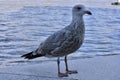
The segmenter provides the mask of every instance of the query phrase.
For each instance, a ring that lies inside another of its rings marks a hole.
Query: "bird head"
[[[82,16],[85,14],[92,15],[92,13],[90,11],[86,10],[84,6],[82,5],[75,5],[72,10],[73,15]]]

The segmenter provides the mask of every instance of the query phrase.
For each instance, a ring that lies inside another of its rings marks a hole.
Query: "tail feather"
[[[41,54],[39,54],[33,55],[34,52],[33,51],[31,52],[23,55],[20,57],[24,57],[26,59],[34,59],[35,58],[45,56]]]

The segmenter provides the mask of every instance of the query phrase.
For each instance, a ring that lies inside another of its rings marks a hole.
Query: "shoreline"
[[[112,56],[107,56],[103,57],[103,56],[91,58],[83,59],[72,60],[68,60],[69,66],[70,69],[74,69],[78,70],[78,74],[73,74],[68,76],[70,77],[61,78],[57,77],[57,63],[54,61],[40,63],[32,65],[28,64],[30,65],[21,66],[17,65],[19,66],[13,66],[4,68],[0,68],[0,78],[3,80],[21,80],[25,79],[28,80],[26,79],[33,80],[50,80],[48,79],[57,80],[102,80],[100,79],[105,80],[118,80],[120,79],[119,75],[120,73],[119,69],[120,70],[119,60],[120,56],[119,55],[116,55]],[[65,62],[61,61],[61,72],[64,72],[65,66],[64,68],[64,63]]]
[[[55,80],[119,80],[120,78],[119,73],[120,75],[120,65],[119,58],[120,60],[120,55],[114,55],[114,54],[111,56],[103,56],[97,55],[100,57],[90,57],[83,59],[78,58],[80,57],[74,57],[74,59],[68,60],[69,68],[72,69],[78,70],[78,74],[73,74],[68,76],[70,77],[63,78],[59,78],[57,75],[57,62],[55,61],[49,61],[51,60],[46,61],[43,59],[44,61],[39,62],[39,59],[38,61],[34,63],[34,61],[29,61],[32,63],[27,63],[27,61],[22,60],[22,62],[20,57],[20,61],[19,61],[15,63],[18,63],[18,65],[14,65],[14,61],[12,66],[5,63],[3,65],[5,64],[6,67],[4,67],[0,68],[0,79],[5,80],[50,80],[48,79]],[[1,0],[0,3],[0,13],[14,12],[19,10],[23,8],[25,6],[72,6],[79,3],[82,4],[83,4],[87,7],[102,8],[116,9],[120,9],[120,6],[114,6],[110,4],[113,2],[115,1],[113,0],[106,1],[104,0],[99,1],[93,0],[89,0],[91,1],[85,0],[80,0],[82,1],[77,0],[73,0],[67,1],[62,0],[60,1],[56,0],[50,1],[52,0],[28,0],[8,0]],[[61,72],[64,72],[65,68],[64,63],[65,62],[61,61]],[[12,64],[12,60],[10,58],[11,61],[7,61]],[[20,66],[19,63],[19,62],[20,62]]]

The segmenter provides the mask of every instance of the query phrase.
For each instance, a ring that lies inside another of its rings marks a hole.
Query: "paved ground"
[[[69,60],[69,63],[70,69],[74,69],[78,70],[79,73],[77,74],[69,75],[69,77],[65,78],[58,78],[57,75],[57,67],[56,62],[52,61],[45,62],[33,65],[21,66],[15,66],[11,67],[3,68],[0,69],[0,79],[5,80],[120,80],[120,75],[119,77],[120,71],[120,60],[119,62],[120,57],[119,55],[115,55],[113,56],[102,56],[93,58],[79,59],[73,60]],[[62,61],[61,66],[63,72],[64,70],[64,64]]]

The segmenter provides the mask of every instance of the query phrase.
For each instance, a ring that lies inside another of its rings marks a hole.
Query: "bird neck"
[[[74,16],[70,25],[64,28],[71,31],[75,31],[75,34],[76,32],[79,36],[79,34],[84,36],[85,29],[84,24],[83,17],[77,16],[76,17]]]
[[[70,25],[73,25],[71,27],[75,28],[73,29],[78,29],[78,30],[82,28],[84,28],[84,23],[83,16],[73,16],[72,21]]]
[[[69,23],[71,24],[64,28],[66,29],[72,31],[70,30],[80,33],[81,31],[84,32],[85,30],[83,18],[82,16],[73,16],[72,19],[71,23]]]
[[[84,23],[83,18],[83,16],[78,16],[74,15],[72,18],[72,24],[76,23],[82,25],[80,24]]]

